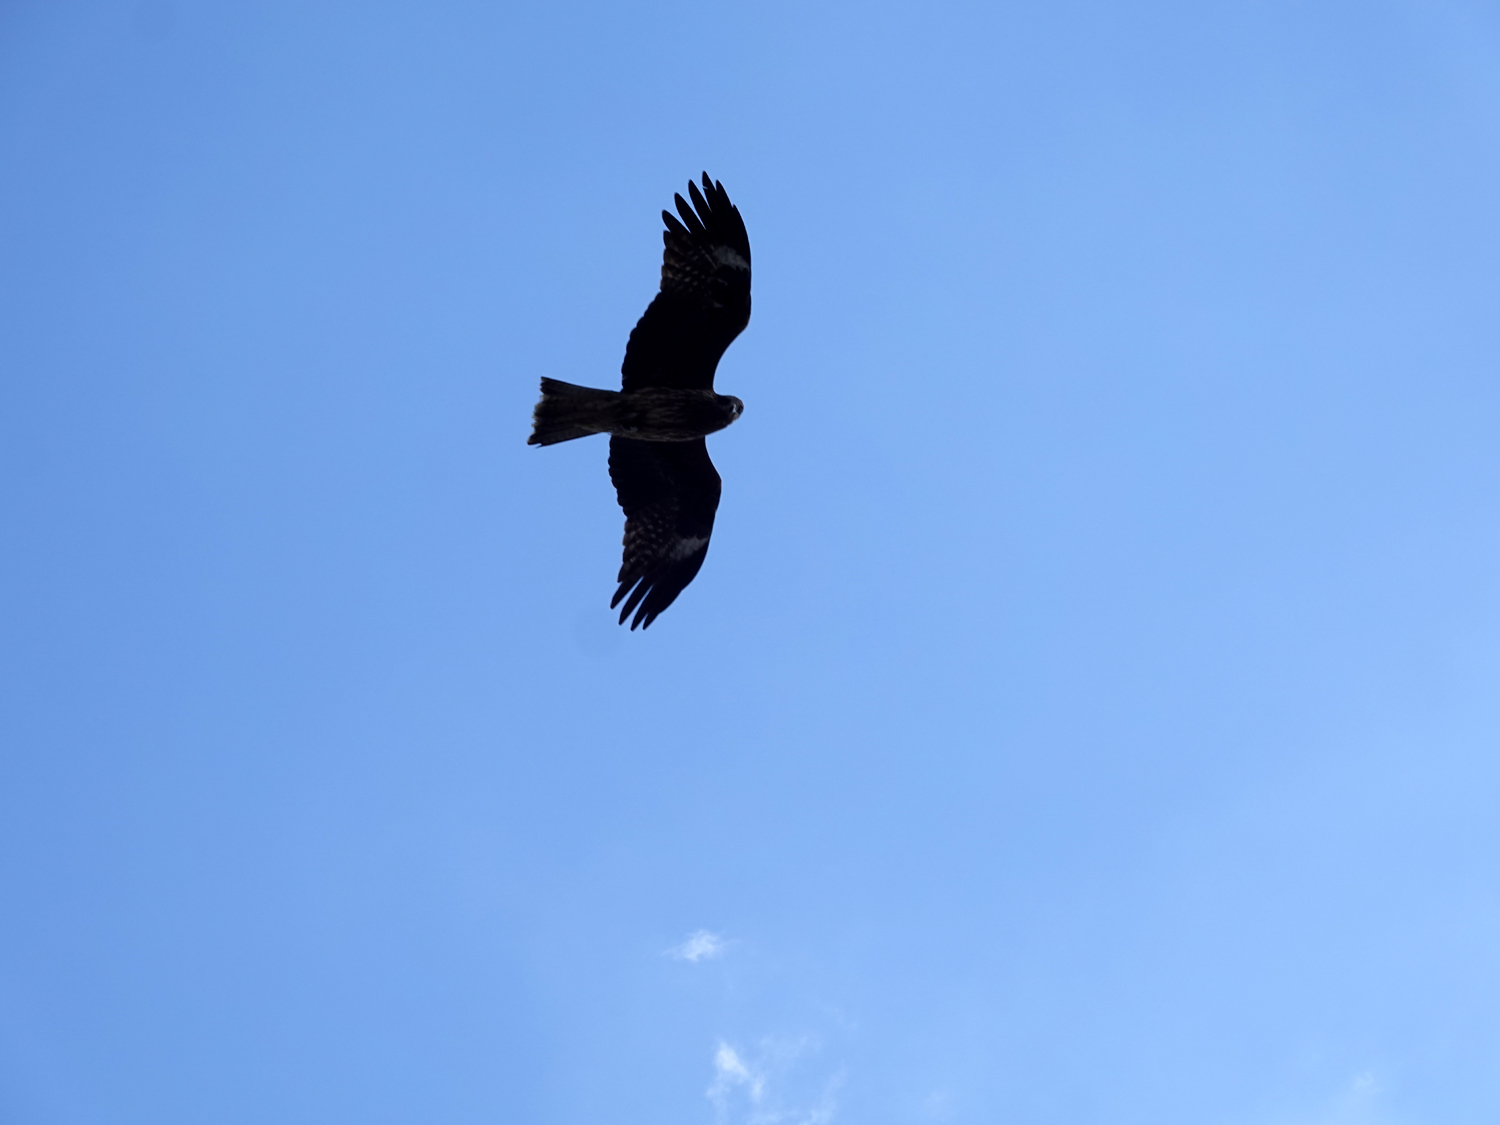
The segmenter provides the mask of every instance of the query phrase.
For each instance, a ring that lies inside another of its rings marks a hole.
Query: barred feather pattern
[[[634,614],[630,629],[648,627],[697,575],[706,556],[721,492],[721,481],[702,439],[690,442],[649,442],[615,436],[610,441],[609,468],[626,521],[618,588],[611,602],[612,609],[624,602],[619,618],[621,625]]]
[[[661,274],[661,292],[678,295],[705,308],[723,309],[742,304],[748,297],[750,270],[748,239],[737,209],[730,205],[721,185],[711,185],[705,172],[704,181],[707,199],[690,180],[688,188],[692,206],[679,194],[673,196],[681,221],[665,210],[661,213],[667,228],[663,236],[665,249]]]

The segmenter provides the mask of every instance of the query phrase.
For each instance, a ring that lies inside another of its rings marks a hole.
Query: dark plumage
[[[597,433],[611,433],[609,471],[626,518],[623,561],[611,609],[624,600],[620,624],[634,613],[630,628],[647,627],[696,576],[706,556],[722,485],[703,438],[736,420],[744,408],[739,399],[714,393],[713,382],[718,361],[750,319],[750,248],[743,220],[720,184],[703,174],[701,192],[690,180],[687,200],[674,196],[680,219],[663,210],[666,227],[660,290],[630,335],[622,368],[622,390],[616,393],[543,378],[529,444],[548,445]]]

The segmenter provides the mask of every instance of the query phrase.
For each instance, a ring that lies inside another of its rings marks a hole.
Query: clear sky
[[[31,1125],[307,1123],[1466,1125],[1500,1119],[1500,11],[1483,3],[383,3],[7,2],[0,16],[0,1120]],[[726,483],[712,550],[700,577],[646,635],[619,630],[609,609],[621,531],[600,437],[542,450],[524,445],[539,375],[615,387],[626,336],[658,285],[660,209],[706,168],[742,208],[755,254],[754,318],[718,371],[746,415],[709,445]]]

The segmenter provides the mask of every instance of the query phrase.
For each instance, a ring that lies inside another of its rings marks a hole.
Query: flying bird
[[[630,628],[648,627],[697,575],[705,559],[721,494],[721,480],[707,452],[705,436],[731,425],[744,411],[741,399],[715,393],[712,382],[721,356],[748,323],[751,309],[751,256],[745,224],[721,185],[702,174],[702,192],[689,180],[689,201],[675,194],[676,216],[665,210],[660,290],[630,334],[623,363],[621,391],[597,390],[543,377],[528,444],[549,445],[598,433],[610,433],[609,470],[625,520],[623,559],[610,609],[622,603],[620,625],[634,613]]]

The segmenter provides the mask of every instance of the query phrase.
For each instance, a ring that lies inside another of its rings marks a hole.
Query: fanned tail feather
[[[534,409],[532,433],[527,444],[548,445],[609,431],[615,401],[619,396],[618,392],[588,388],[544,377],[541,381],[541,398]]]

